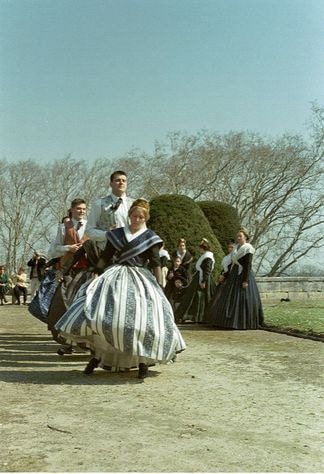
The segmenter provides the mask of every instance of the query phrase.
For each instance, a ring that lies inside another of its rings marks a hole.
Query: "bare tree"
[[[47,213],[47,209],[49,205],[49,201],[44,184],[45,180],[45,175],[44,171],[41,167],[30,161],[26,161],[8,165],[5,161],[1,163],[2,172],[0,196],[0,218],[1,222],[0,231],[0,237],[3,255],[7,267],[10,272],[16,269],[20,264],[25,264],[31,251],[43,244],[50,224]]]
[[[281,275],[313,250],[324,246],[323,231],[323,109],[314,107],[312,133],[311,140],[307,141],[298,136],[286,135],[276,139],[268,139],[252,133],[230,133],[223,136],[202,132],[191,137],[177,133],[170,134],[166,145],[158,143],[152,156],[145,156],[143,179],[148,197],[160,194],[185,194],[195,199],[218,200],[226,202],[234,206],[238,211],[242,224],[248,228],[252,236],[252,242],[257,248],[255,267],[258,273],[269,275]]]

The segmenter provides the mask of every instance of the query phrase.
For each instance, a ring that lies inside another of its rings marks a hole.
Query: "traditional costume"
[[[126,228],[121,228],[106,232],[107,244],[98,265],[98,271],[102,271],[105,266],[110,265],[100,276],[82,286],[70,307],[56,325],[56,329],[70,343],[85,343],[93,352],[101,367],[110,366],[116,370],[134,367],[144,364],[165,363],[169,361],[179,352],[185,349],[185,344],[174,320],[172,309],[155,277],[147,266],[148,261],[153,268],[160,266],[159,249],[162,243],[160,237],[146,227],[133,234]]]
[[[196,262],[196,271],[191,282],[184,292],[180,301],[180,303],[175,312],[175,317],[177,322],[183,322],[188,320],[192,322],[202,323],[206,322],[206,310],[215,290],[215,284],[212,276],[212,272],[215,262],[213,253],[210,251],[205,251]],[[206,288],[201,288],[200,283],[204,283]]]
[[[208,315],[208,322],[215,326],[224,328],[241,329],[256,329],[262,325],[263,321],[263,313],[261,301],[259,293],[251,266],[253,255],[255,251],[254,247],[249,243],[245,243],[232,252],[230,268],[220,294],[215,297],[211,303]],[[241,287],[243,282],[247,282],[248,286],[245,288]]]
[[[104,250],[106,242],[106,232],[114,228],[124,227],[128,225],[128,212],[130,207],[134,200],[125,196],[118,197],[112,194],[97,200],[92,204],[90,212],[88,216],[86,231],[89,238],[94,241],[100,250]]]

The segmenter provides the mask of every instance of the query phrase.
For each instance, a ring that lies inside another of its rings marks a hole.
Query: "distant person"
[[[127,226],[129,222],[128,212],[133,200],[133,199],[126,197],[127,185],[127,174],[123,171],[119,170],[114,172],[110,177],[111,194],[103,198],[97,200],[92,204],[87,223],[86,232],[89,238],[95,242],[100,250],[104,250],[107,241],[106,232],[113,229]]]
[[[30,274],[30,293],[31,300],[35,295],[38,289],[41,281],[45,274],[46,262],[45,258],[36,250],[33,254],[32,258],[28,261],[27,266],[31,267]]]
[[[171,260],[169,253],[165,248],[163,243],[159,251],[160,260],[161,264],[162,279],[162,283],[161,284],[164,289],[165,287],[167,282],[166,278],[168,271],[168,267],[169,263]]]
[[[231,239],[227,244],[227,251],[228,253],[223,257],[222,262],[222,268],[217,280],[216,287],[215,291],[213,295],[213,303],[214,305],[216,300],[220,295],[222,290],[227,277],[228,277],[231,268],[232,262],[232,255],[236,248],[236,244],[234,239]]]
[[[234,239],[231,239],[227,244],[227,251],[228,253],[223,257],[222,262],[222,269],[218,279],[218,281],[221,285],[224,282],[229,273],[232,263],[232,257],[233,253],[236,248],[236,244]]]
[[[185,288],[189,282],[187,270],[181,264],[181,260],[179,256],[175,256],[171,267],[168,271],[166,279],[167,281],[165,288],[165,294],[171,305],[175,312],[176,307],[180,300],[182,295]]]
[[[18,270],[11,278],[14,285],[13,292],[16,300],[16,304],[19,305],[21,304],[20,299],[21,296],[23,296],[23,304],[26,305],[27,303],[27,275],[25,271],[24,267],[20,267]]]
[[[186,245],[186,241],[183,237],[178,240],[177,248],[172,254],[173,259],[176,256],[180,257],[181,261],[181,265],[186,269],[188,276],[188,277],[191,281],[192,273],[192,267],[193,257],[189,251],[187,249]]]
[[[208,314],[208,321],[211,325],[222,328],[237,329],[258,329],[263,323],[263,311],[259,293],[252,268],[252,261],[255,250],[253,246],[249,243],[249,236],[247,230],[242,228],[236,235],[237,248],[231,253],[231,260],[230,269],[223,285],[222,291],[219,296],[212,300]]]
[[[215,291],[215,284],[212,276],[212,272],[215,262],[214,256],[211,250],[210,245],[208,240],[204,238],[199,245],[199,248],[201,255],[197,261],[195,266],[196,270],[191,282],[184,292],[180,301],[180,303],[175,312],[175,317],[177,322],[183,322],[187,321],[199,323],[206,323],[206,312],[210,301]]]
[[[8,275],[5,271],[5,266],[1,264],[0,269],[0,304],[3,305],[8,302],[6,298],[6,294],[8,293],[10,286],[10,279]]]

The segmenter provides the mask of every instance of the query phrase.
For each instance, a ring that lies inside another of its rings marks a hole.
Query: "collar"
[[[118,198],[119,199],[121,198],[124,202],[125,197],[126,199],[126,194],[125,194],[121,196],[117,196],[112,193],[111,192],[111,196],[114,202],[117,202]]]

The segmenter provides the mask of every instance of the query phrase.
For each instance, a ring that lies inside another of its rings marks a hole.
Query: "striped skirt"
[[[84,343],[95,352],[95,357],[101,360],[101,365],[107,365],[117,368],[128,368],[136,366],[141,362],[149,364],[156,363],[165,363],[172,359],[175,354],[185,349],[185,343],[175,323],[171,306],[153,275],[148,269],[124,265],[113,265],[97,278],[87,282],[81,287],[70,307],[55,326],[62,336],[70,343]]]

